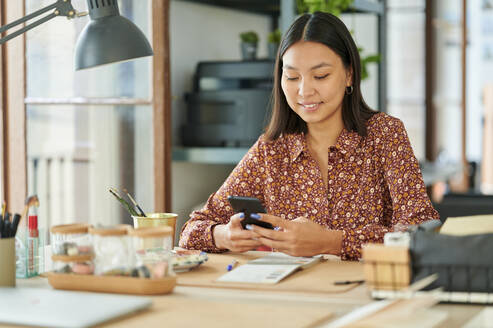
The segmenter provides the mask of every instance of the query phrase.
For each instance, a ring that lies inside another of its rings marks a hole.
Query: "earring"
[[[348,95],[351,95],[353,93],[354,89],[354,88],[351,84],[351,86],[346,87],[345,93]]]

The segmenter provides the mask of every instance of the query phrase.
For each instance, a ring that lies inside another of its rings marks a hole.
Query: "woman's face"
[[[294,111],[307,123],[308,127],[315,125],[323,125],[336,120],[342,121],[342,103],[346,86],[352,85],[351,74],[345,68],[340,57],[332,50],[323,44],[315,42],[299,41],[288,48],[282,57],[283,65],[282,69],[281,86],[289,106]]]

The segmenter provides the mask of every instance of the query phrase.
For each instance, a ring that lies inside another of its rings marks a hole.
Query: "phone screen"
[[[245,218],[241,222],[243,228],[245,229],[247,224],[254,224],[268,229],[272,229],[274,228],[270,223],[255,219],[250,217],[250,214],[255,213],[266,213],[266,211],[259,199],[253,197],[233,196],[228,196],[228,200],[230,203],[235,213],[243,212],[245,214]]]

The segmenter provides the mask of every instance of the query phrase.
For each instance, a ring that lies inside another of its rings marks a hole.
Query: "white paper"
[[[218,282],[235,282],[250,283],[271,284],[275,284],[295,271],[300,268],[300,264],[293,264],[289,265],[277,264],[270,265],[266,264],[246,264],[236,268],[217,279]]]
[[[277,252],[273,252],[273,253],[257,259],[248,262],[248,264],[279,265],[298,265],[302,268],[307,268],[320,261],[321,256],[309,257],[296,257],[288,255],[283,253]]]

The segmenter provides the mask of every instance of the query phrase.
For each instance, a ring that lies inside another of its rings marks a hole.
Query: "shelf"
[[[351,10],[350,11],[358,12],[359,13],[373,13],[381,15],[383,15],[385,10],[385,7],[383,2],[374,2],[366,0],[355,0],[351,6],[350,5]]]
[[[210,5],[237,10],[250,12],[259,14],[270,15],[279,15],[280,9],[280,0],[181,0],[184,1]]]
[[[207,147],[173,147],[172,157],[173,161],[180,162],[187,162],[205,164],[219,164],[236,165],[243,157],[250,148]],[[462,170],[462,166],[459,164],[453,164],[439,165],[428,162],[422,162],[420,165],[423,178],[425,185],[428,186],[440,181],[447,181]]]
[[[181,0],[184,1],[216,6],[237,10],[244,11],[273,16],[277,16],[280,14],[281,0]],[[349,12],[383,14],[385,9],[383,2],[375,2],[367,0],[354,0],[353,4],[350,7]]]
[[[250,148],[239,148],[217,147],[174,147],[172,153],[172,161],[208,164],[227,164],[236,165],[243,157]]]

